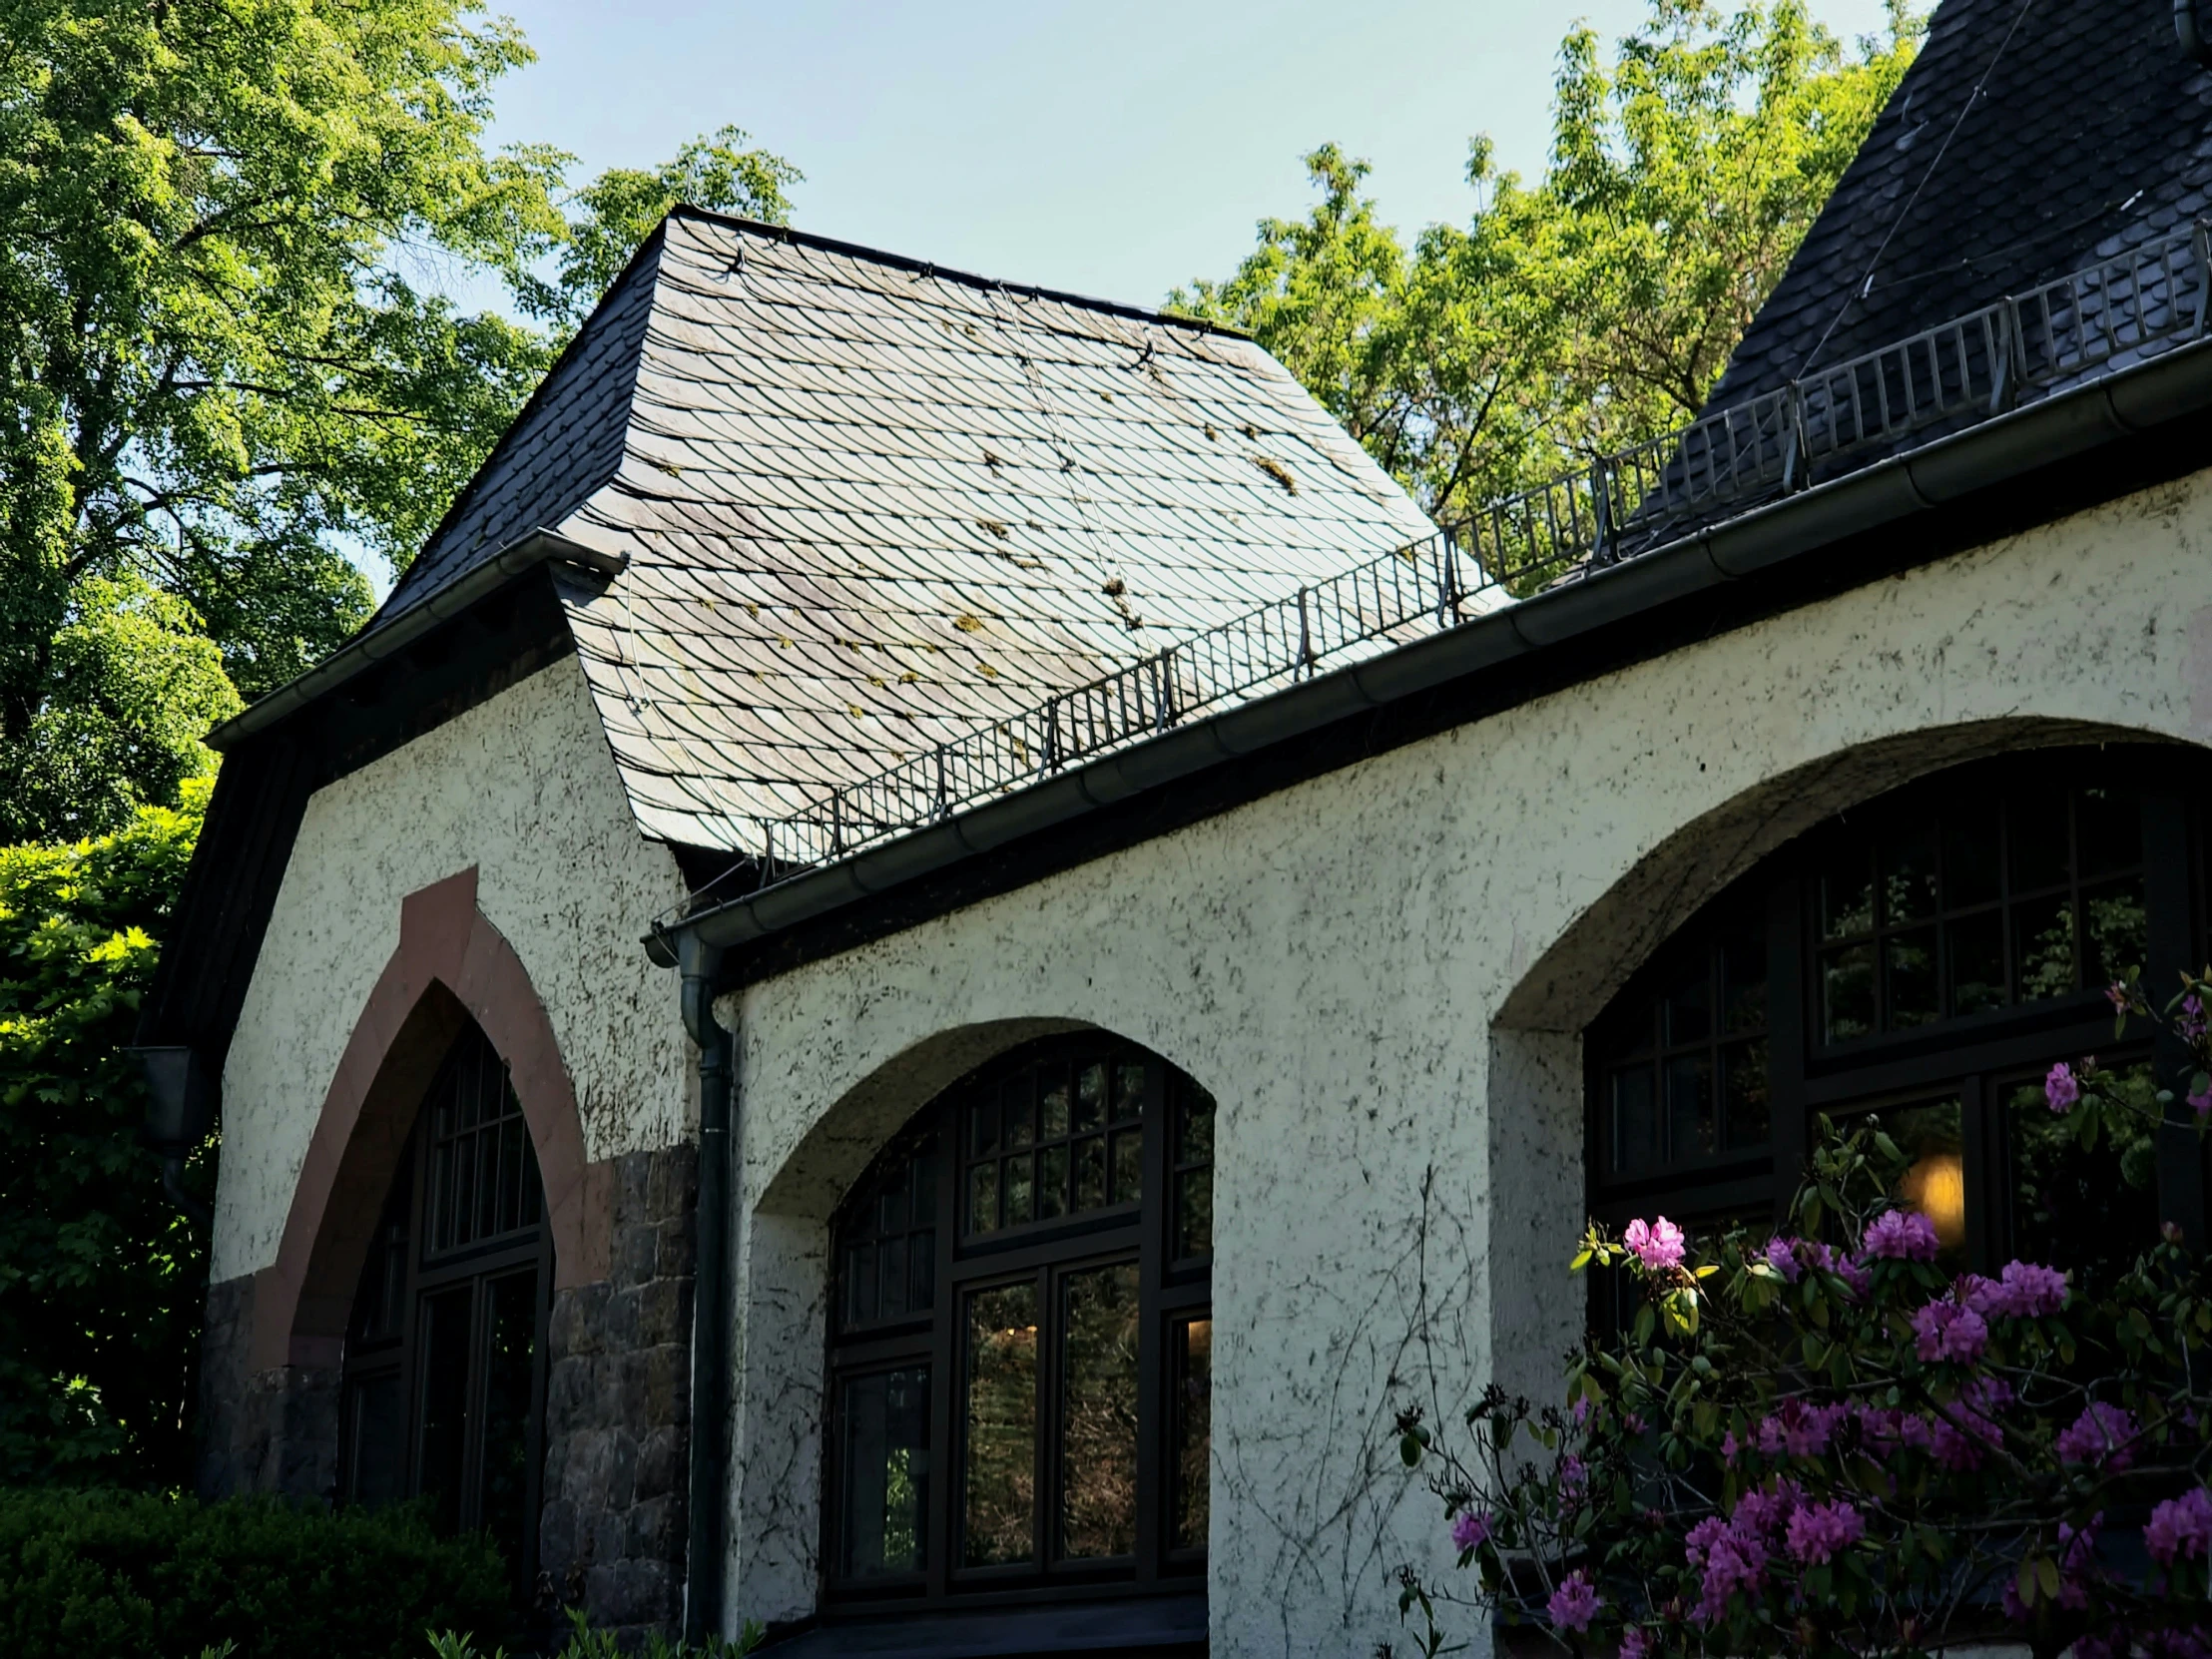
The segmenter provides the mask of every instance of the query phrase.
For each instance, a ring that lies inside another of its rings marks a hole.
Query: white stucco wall
[[[518,954],[545,1006],[576,1092],[588,1160],[667,1145],[686,1132],[694,1086],[671,975],[648,964],[638,941],[648,921],[685,891],[673,856],[639,834],[576,659],[569,656],[313,796],[305,809],[224,1070],[224,1146],[211,1274],[218,1283],[273,1261],[318,1111],[370,991],[397,945],[403,895],[475,864],[479,908]]]
[[[1835,806],[1966,753],[2061,737],[2058,722],[2202,742],[2212,730],[2212,487],[2201,477],[1819,604],[1521,707],[745,990],[739,1001],[743,1104],[732,1607],[740,1616],[789,1617],[811,1606],[818,1520],[824,1217],[873,1145],[964,1065],[1046,1020],[1095,1022],[1152,1047],[1202,1081],[1219,1099],[1211,1612],[1216,1656],[1361,1654],[1397,1635],[1392,1568],[1443,1563],[1438,1506],[1396,1468],[1390,1414],[1416,1400],[1441,1417],[1494,1374],[1510,1386],[1538,1386],[1582,1320],[1564,1260],[1581,1224],[1579,1044],[1574,1032],[1659,937],[1727,877]]]

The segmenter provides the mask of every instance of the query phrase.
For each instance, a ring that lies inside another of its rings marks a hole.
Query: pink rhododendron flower
[[[1754,1596],[1763,1585],[1768,1551],[1761,1540],[1729,1527],[1711,1541],[1704,1553],[1701,1595],[1696,1617],[1708,1626],[1724,1618],[1729,1597],[1739,1590]]]
[[[2147,1550],[2160,1564],[2169,1566],[2178,1558],[2203,1558],[2212,1542],[2212,1493],[2201,1486],[2179,1497],[2161,1502],[2153,1508],[2143,1534]]]
[[[2127,1468],[2133,1461],[2132,1443],[2139,1431],[2136,1421],[2125,1409],[2102,1402],[2092,1402],[2070,1426],[2057,1435],[2056,1448],[2062,1463],[2099,1465],[2114,1472]]]
[[[1865,1254],[1872,1258],[1934,1262],[1940,1245],[1934,1225],[1926,1216],[1914,1211],[1894,1209],[1882,1213],[1867,1229],[1863,1244]]]
[[[1574,1632],[1585,1632],[1604,1602],[1583,1572],[1578,1570],[1569,1575],[1554,1591],[1549,1599],[1547,1610],[1554,1627]]]
[[[2070,1293],[2065,1275],[2057,1269],[2015,1261],[2006,1265],[1996,1283],[1970,1274],[1960,1279],[1961,1295],[1967,1306],[1985,1317],[1993,1315],[2017,1318],[2049,1317],[2063,1310]]]
[[[1451,1520],[1450,1535],[1454,1547],[1462,1551],[1477,1547],[1488,1539],[1490,1532],[1490,1520],[1487,1514],[1465,1509]]]
[[[1757,1433],[1758,1448],[1768,1456],[1816,1457],[1826,1450],[1835,1428],[1849,1415],[1849,1407],[1843,1405],[1811,1406],[1793,1399],[1760,1423]]]
[[[2212,1076],[2208,1076],[2206,1087],[2202,1090],[2191,1092],[2185,1098],[2188,1105],[2201,1118],[2212,1113]]]
[[[1971,1363],[1980,1359],[1987,1346],[1988,1332],[1985,1320],[1971,1308],[1955,1300],[1945,1299],[1928,1304],[1913,1316],[1913,1325],[1918,1341],[1918,1355],[1923,1361]]]
[[[1968,1472],[1980,1466],[1987,1449],[2001,1444],[2001,1432],[1991,1416],[2013,1400],[2011,1387],[1999,1380],[1978,1378],[1969,1382],[1950,1405],[1931,1423],[1931,1455],[1944,1467],[1955,1472]]]
[[[2045,1079],[2044,1092],[2050,1112],[2061,1115],[2070,1112],[2080,1099],[2079,1082],[2068,1063],[2062,1061],[2053,1065]]]
[[[1787,1527],[1787,1543],[1791,1555],[1801,1563],[1815,1565],[1827,1562],[1837,1553],[1860,1541],[1865,1531],[1864,1519],[1854,1505],[1846,1501],[1804,1505],[1790,1515]]]
[[[1630,1625],[1623,1630],[1618,1651],[1618,1659],[1648,1659],[1652,1651],[1651,1639],[1642,1626]]]
[[[1586,1467],[1579,1457],[1571,1453],[1561,1458],[1556,1477],[1556,1485],[1563,1507],[1571,1508],[1579,1504],[1586,1488],[1587,1476]]]
[[[1639,1218],[1630,1222],[1624,1232],[1623,1242],[1648,1271],[1661,1271],[1678,1267],[1685,1255],[1685,1236],[1679,1226],[1661,1216],[1649,1226]]]
[[[2204,1007],[2198,995],[2192,993],[2183,998],[2176,1030],[2185,1042],[2194,1043],[2206,1035],[2208,1024]]]

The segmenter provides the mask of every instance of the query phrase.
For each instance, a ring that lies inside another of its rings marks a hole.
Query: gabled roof
[[[1820,366],[1834,364],[2182,228],[2212,205],[2212,74],[2182,53],[2170,0],[1942,0],[1920,54],[1737,350],[1709,405],[1731,407]]]
[[[544,528],[629,561],[604,592],[562,589],[587,676],[642,829],[673,842],[751,851],[759,822],[1225,620],[1431,532],[1415,505],[1263,349],[1245,337],[1181,319],[980,279],[773,227],[678,209],[617,284],[379,613],[372,629],[436,594],[531,529]]]

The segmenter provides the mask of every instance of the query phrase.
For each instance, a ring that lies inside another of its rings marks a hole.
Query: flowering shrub
[[[1631,1223],[1617,1241],[1593,1226],[1573,1266],[1615,1272],[1642,1293],[1624,1333],[1586,1346],[1568,1370],[1565,1407],[1536,1407],[1492,1387],[1467,1414],[1463,1442],[1436,1433],[1413,1411],[1398,1419],[1405,1461],[1428,1468],[1463,1576],[1403,1576],[1400,1606],[1424,1654],[1443,1653],[1453,1607],[1541,1626],[1569,1650],[1617,1648],[1624,1659],[1670,1654],[1930,1654],[1975,1639],[2022,1643],[2041,1659],[2072,1649],[2079,1659],[2212,1659],[2212,1260],[2175,1230],[2111,1284],[2081,1284],[2052,1266],[2014,1260],[1991,1279],[1941,1268],[1936,1229],[1894,1196],[1907,1159],[1878,1128],[1843,1134],[1824,1121],[1809,1176],[1777,1237],[1744,1227],[1694,1245],[1666,1218]],[[2140,1106],[2090,1060],[2051,1069],[2044,1101],[2086,1148]],[[2158,1095],[2154,1110],[2212,1120],[2207,982],[2192,978],[2162,1016],[2192,1054],[2184,1088]],[[2110,991],[2121,1022],[2153,1013],[2132,979]]]

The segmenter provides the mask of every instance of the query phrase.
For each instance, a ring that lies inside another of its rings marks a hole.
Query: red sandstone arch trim
[[[473,1018],[507,1064],[540,1164],[559,1289],[590,1284],[607,1277],[610,1250],[611,1170],[586,1161],[574,1091],[545,1010],[517,954],[476,905],[477,869],[473,866],[402,899],[400,941],[363,1006],[320,1109],[274,1264],[256,1274],[250,1366],[257,1372],[286,1365],[328,1367],[338,1364],[350,1303],[375,1222],[423,1090],[463,1018]]]

